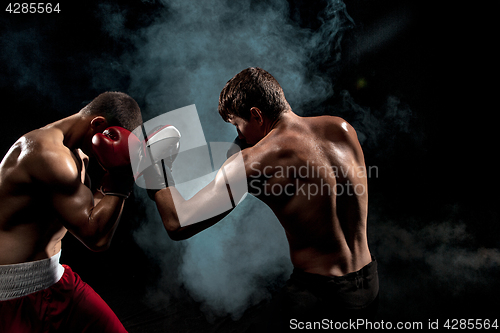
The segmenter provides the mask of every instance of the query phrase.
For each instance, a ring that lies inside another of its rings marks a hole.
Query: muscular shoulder
[[[296,164],[296,161],[300,159],[301,151],[303,148],[303,142],[301,143],[299,136],[295,133],[291,131],[284,131],[276,135],[270,135],[262,140],[254,146],[243,151],[243,158],[248,176],[256,172],[260,175],[262,169],[285,164],[287,165]]]
[[[253,147],[245,150],[243,155],[247,169],[250,167],[253,170],[270,166],[285,165],[289,166],[294,165],[300,165],[311,159],[325,155],[330,155],[341,150],[345,152],[349,151],[357,157],[362,158],[361,148],[358,141],[356,132],[352,126],[342,118],[331,116],[321,116],[317,117],[305,117],[293,123],[272,135],[266,137]]]
[[[350,141],[357,141],[357,135],[355,130],[347,121],[342,118],[334,116],[319,116],[317,117],[305,118],[313,130],[318,136],[323,137],[327,140],[335,142]]]
[[[345,151],[349,151],[354,154],[357,158],[361,158],[362,153],[361,148],[356,131],[347,121],[339,117],[331,116],[322,116],[318,117],[314,117],[310,118],[310,123],[319,140],[322,140],[332,145],[336,149],[341,149]]]
[[[78,167],[74,156],[70,150],[63,144],[62,138],[58,137],[58,133],[54,133],[52,129],[41,129],[26,134],[22,139],[24,142],[24,151],[19,162],[20,166],[26,170],[34,180],[50,186],[70,188],[78,185],[79,175]]]

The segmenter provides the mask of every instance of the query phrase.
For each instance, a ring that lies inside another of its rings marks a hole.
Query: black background
[[[389,320],[445,318],[493,318],[498,315],[499,231],[496,184],[497,173],[495,124],[499,106],[486,103],[491,95],[489,89],[498,85],[493,65],[488,62],[490,39],[486,8],[420,1],[372,0],[346,0],[347,11],[356,24],[344,35],[340,65],[331,66],[325,61],[313,69],[329,72],[336,91],[348,91],[357,105],[382,113],[387,96],[396,96],[411,112],[407,131],[394,130],[393,135],[384,135],[376,146],[368,141],[363,144],[367,164],[379,166],[380,176],[370,180],[370,214],[378,220],[369,225],[371,248],[380,261],[381,303],[379,318]],[[0,17],[2,64],[0,68],[0,90],[2,105],[0,129],[3,135],[0,150],[4,155],[13,142],[24,133],[76,112],[101,92],[92,82],[100,74],[92,70],[92,59],[105,55],[117,58],[133,45],[125,39],[112,36],[104,31],[104,17],[98,14],[98,1],[87,1],[79,4],[61,5],[61,14],[10,14],[4,11]],[[148,257],[134,239],[131,231],[140,227],[146,210],[143,198],[131,197],[110,250],[102,253],[92,253],[71,236],[65,237],[62,262],[68,264],[104,298],[131,332],[237,330],[250,321],[258,310],[249,309],[237,322],[226,316],[208,320],[182,284],[166,304],[153,307],[144,297],[146,286],[156,283],[161,270],[156,262]],[[486,249],[489,256],[485,266],[468,264],[468,271],[454,261],[456,252],[449,251],[447,278],[436,278],[425,257],[427,253],[441,250],[440,243],[425,243],[428,251],[421,256],[389,254],[382,248],[390,242],[390,251],[403,250],[406,243],[397,238],[386,240],[384,230],[405,230],[411,237],[432,236],[432,231],[421,234],[421,230],[439,229],[441,221],[452,228],[456,224],[464,227],[465,239],[451,239],[447,246],[460,252],[478,255]],[[106,1],[127,9],[125,27],[131,31],[150,25],[165,6],[159,2],[123,1]],[[325,3],[289,0],[290,18],[303,28],[317,29],[320,24],[317,17]],[[330,106],[350,122],[355,122],[354,116],[342,109],[342,94],[335,94],[318,107],[325,111]],[[127,92],[130,82],[124,73],[107,88]],[[367,52],[359,41],[385,34],[389,36]],[[398,33],[390,34],[380,29],[400,19]],[[379,220],[392,221],[386,229],[377,229]],[[142,107],[146,96],[133,96]],[[304,114],[315,114],[315,109],[304,106]]]

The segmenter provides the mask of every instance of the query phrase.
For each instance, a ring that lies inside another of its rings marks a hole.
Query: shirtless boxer
[[[102,299],[67,266],[59,264],[61,241],[68,230],[92,251],[102,251],[109,246],[121,215],[125,200],[133,187],[133,177],[129,163],[128,148],[128,132],[142,123],[139,106],[129,95],[116,92],[107,92],[100,95],[77,113],[26,134],[15,142],[0,164],[0,332],[126,332],[117,317]],[[89,183],[90,179],[86,171],[88,156],[97,158],[102,167],[107,171],[102,180],[99,192],[92,193]]]
[[[282,293],[281,300],[287,318],[314,317],[333,319],[343,317],[364,316],[375,306],[378,293],[377,263],[371,255],[367,239],[367,215],[368,205],[367,180],[364,157],[354,129],[343,119],[331,116],[301,117],[292,111],[278,82],[267,72],[259,68],[249,68],[239,73],[228,82],[220,94],[219,111],[224,120],[236,126],[239,141],[246,143],[242,152],[249,192],[267,204],[273,211],[285,230],[289,245],[291,259],[294,270]],[[228,193],[226,182],[237,181],[238,173],[233,158],[229,158],[223,166],[213,181],[190,199],[185,201],[176,189],[168,168],[164,171],[167,175],[161,190],[149,190],[155,201],[165,227],[170,237],[175,240],[188,238],[219,221],[228,214],[231,210],[197,223],[186,223],[186,214],[193,214],[222,202]],[[148,169],[146,182],[156,182],[162,177],[161,170],[153,168]],[[179,211],[183,211],[183,222],[179,220]],[[241,194],[236,193],[235,202],[240,200]]]

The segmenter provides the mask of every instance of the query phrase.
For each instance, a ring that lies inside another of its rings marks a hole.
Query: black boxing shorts
[[[371,317],[375,314],[378,302],[379,284],[377,266],[377,261],[373,257],[371,262],[359,270],[342,276],[329,277],[305,272],[299,269],[295,268],[281,293],[281,304],[287,317],[292,318],[298,318],[303,317],[308,318],[335,319],[358,318],[366,318]]]

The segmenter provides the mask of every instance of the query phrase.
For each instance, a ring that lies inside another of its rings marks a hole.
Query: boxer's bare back
[[[330,276],[341,276],[360,269],[371,261],[371,257],[367,241],[366,230],[368,197],[366,172],[363,154],[354,129],[343,119],[331,116],[309,117],[301,117],[289,110],[283,114],[267,135],[250,148],[243,150],[245,164],[250,193],[254,194],[271,208],[284,228],[289,243],[291,259],[294,266],[307,272]],[[234,116],[231,122],[237,126],[241,120]],[[240,138],[244,137],[244,131],[240,131]]]

